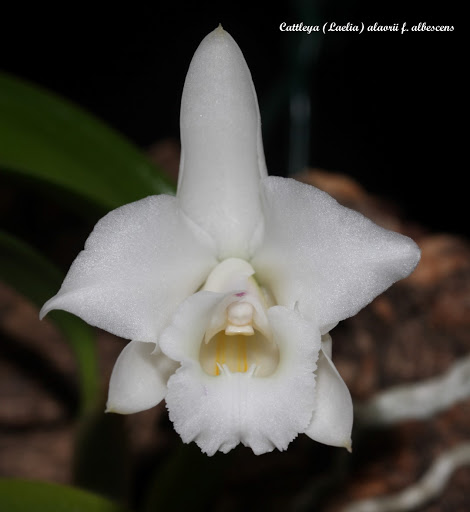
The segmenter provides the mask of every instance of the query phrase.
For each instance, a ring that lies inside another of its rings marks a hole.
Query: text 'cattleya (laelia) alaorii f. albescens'
[[[101,328],[132,341],[123,350],[114,367],[109,390],[108,411],[129,414],[153,407],[165,398],[170,418],[184,442],[195,441],[206,454],[227,452],[241,442],[258,454],[285,448],[301,432],[322,443],[350,448],[353,414],[349,391],[332,362],[330,330],[340,321],[354,314],[396,281],[407,276],[419,261],[419,251],[413,240],[380,227],[358,213],[340,205],[326,193],[295,180],[267,176],[256,93],[245,59],[232,37],[219,26],[202,41],[193,58],[185,81],[181,110],[181,164],[176,198],[165,195],[149,197],[114,210],[99,221],[73,264],[58,294],[43,305],[42,316],[54,309],[64,309]]]

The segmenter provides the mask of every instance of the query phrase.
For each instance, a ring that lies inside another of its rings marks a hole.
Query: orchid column
[[[53,309],[65,309],[108,331],[131,340],[117,360],[111,380],[107,410],[127,414],[146,409],[165,399],[173,425],[185,442],[195,441],[205,453],[227,452],[241,442],[258,454],[285,448],[301,432],[322,443],[351,448],[352,406],[350,393],[332,363],[330,330],[340,321],[356,313],[390,285],[409,274],[418,262],[419,250],[411,239],[379,227],[358,213],[343,207],[322,191],[289,179],[267,177],[262,145],[258,105],[251,76],[241,52],[229,34],[219,27],[204,39],[193,57],[185,84],[181,112],[182,155],[177,197],[153,196],[115,210],[99,222],[71,268],[58,294],[44,305],[42,315]]]

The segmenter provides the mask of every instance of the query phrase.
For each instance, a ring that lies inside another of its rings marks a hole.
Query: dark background
[[[104,120],[144,149],[162,138],[179,138],[179,106],[186,70],[200,40],[221,22],[241,46],[253,76],[260,102],[268,168],[272,174],[285,175],[291,164],[289,97],[302,90],[311,100],[311,118],[294,139],[296,143],[308,133],[308,148],[303,164],[346,173],[375,193],[400,204],[409,217],[434,230],[470,234],[465,207],[468,201],[464,162],[457,153],[462,143],[463,69],[469,66],[457,41],[467,18],[457,18],[453,3],[332,0],[325,3],[298,1],[276,5],[253,2],[219,3],[112,5],[108,9],[69,2],[51,10],[45,5],[2,6],[0,14],[0,68],[63,95]],[[350,502],[374,492],[394,492],[417,481],[440,451],[468,438],[468,405],[467,401],[430,421],[405,423],[383,432],[365,430],[356,438],[346,486],[321,489],[347,454],[300,437],[284,452],[253,459],[248,450],[237,449],[230,456],[235,462],[229,478],[217,480],[212,458],[207,473],[204,465],[187,466],[167,492],[173,505],[187,498],[196,509],[198,492],[181,493],[182,482],[212,486],[210,494],[223,510],[287,510],[299,491]],[[468,350],[469,248],[460,241],[421,236],[430,255],[408,281],[391,288],[387,295],[335,330],[335,362],[356,398],[367,398],[379,389],[440,375]],[[2,408],[0,419],[0,474],[63,482],[71,481],[71,448],[76,440],[66,416],[73,406],[68,385],[74,372],[73,359],[61,359],[67,348],[61,337],[53,337],[45,322],[37,325],[37,310],[19,308],[4,289],[0,301],[5,326],[15,316],[14,337],[1,328]],[[20,182],[0,173],[0,224],[67,270],[93,226],[64,209],[64,204],[26,180]],[[142,501],[150,473],[168,460],[169,451],[183,446],[161,408],[124,418],[137,454],[131,464],[136,501]],[[453,33],[371,33],[337,32],[319,36],[279,31],[280,23],[356,23],[454,25]],[[423,510],[468,510],[469,470],[451,482],[439,501]],[[97,344],[104,390],[111,370],[123,343],[99,331]],[[123,443],[110,437],[106,446],[115,454]]]
[[[468,195],[462,182],[465,177],[463,165],[458,156],[458,123],[463,105],[458,87],[463,81],[458,75],[463,64],[456,38],[462,29],[452,3],[420,2],[399,3],[362,1],[350,2],[334,0],[330,2],[285,2],[278,5],[242,2],[209,4],[159,3],[118,7],[114,4],[105,12],[93,7],[69,4],[49,12],[43,5],[35,12],[29,7],[22,12],[3,13],[0,35],[0,68],[52,90],[77,103],[114,127],[144,149],[159,139],[178,136],[179,104],[185,75],[192,55],[203,37],[221,22],[241,47],[252,73],[261,106],[267,163],[271,174],[285,175],[289,166],[289,97],[298,86],[311,98],[312,113],[309,124],[308,149],[303,164],[349,174],[371,190],[401,205],[409,217],[435,230],[470,234],[463,207]],[[333,32],[318,35],[278,30],[280,23],[321,24],[325,22],[379,24],[407,23],[408,28],[421,22],[431,25],[454,25],[454,32],[377,33]]]

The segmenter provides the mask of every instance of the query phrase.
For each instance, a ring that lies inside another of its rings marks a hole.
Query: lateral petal
[[[270,177],[261,182],[265,228],[264,240],[251,262],[256,271],[256,276],[260,283],[270,288],[278,303],[290,307],[297,303],[300,311],[309,318],[314,314],[323,334],[335,323],[355,314],[396,281],[405,277],[411,273],[419,261],[420,252],[417,246],[410,238],[380,227],[359,213],[338,204],[332,197],[310,185],[303,184],[292,179]]]
[[[330,358],[329,358],[322,349],[318,360],[317,379],[315,393],[315,397],[316,401],[312,419],[305,433],[314,440],[330,446],[344,447],[351,451],[351,433],[353,421],[353,406],[351,397],[347,387]]]
[[[167,381],[179,365],[163,354],[159,349],[155,352],[155,345],[151,343],[132,341],[123,349],[114,366],[110,381],[107,405],[107,412],[116,412],[122,414],[129,414],[148,409],[158,404],[165,396],[167,389]]]
[[[57,295],[50,299],[41,309],[41,317],[54,309],[61,309],[79,316],[88,323],[125,338],[156,343],[160,332],[179,303],[192,293],[201,285],[216,262],[213,247],[207,236],[180,211],[174,197],[162,195],[149,197],[114,210],[98,222],[88,239],[83,250],[73,263]]]
[[[244,258],[251,255],[254,236],[262,218],[259,195],[259,180],[267,175],[261,136],[261,126],[257,98],[250,72],[240,49],[232,37],[219,26],[201,42],[190,64],[183,91],[180,122],[182,151],[177,195],[184,212],[216,240],[219,260],[230,256]]]

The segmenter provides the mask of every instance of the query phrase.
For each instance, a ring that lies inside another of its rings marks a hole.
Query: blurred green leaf
[[[0,231],[0,279],[11,286],[38,306],[42,306],[44,302],[57,292],[63,280],[63,274],[53,265],[31,247],[11,236]],[[82,410],[90,410],[94,405],[98,397],[98,377],[95,341],[92,331],[87,325],[78,318],[65,312],[55,312],[50,315],[71,345],[77,360],[80,387]]]
[[[195,442],[188,445],[182,444],[173,452],[160,470],[158,470],[150,484],[143,508],[143,512],[152,512],[161,510],[167,512],[178,512],[182,510],[190,510],[194,512],[211,510],[218,490],[224,486],[220,485],[226,476],[226,470],[233,464],[234,456],[233,450],[230,454],[223,454],[219,452],[210,457],[203,453],[195,444]]]
[[[21,480],[0,479],[0,510],[7,512],[118,512],[126,512],[126,509],[97,495],[74,488],[56,484]]]
[[[149,195],[166,192],[173,193],[173,188],[169,182],[143,154],[123,137],[89,114],[53,94],[8,75],[0,72],[0,167],[16,175],[38,179],[65,190],[102,208],[108,210]]]
[[[73,470],[75,483],[81,487],[120,502],[126,502],[129,497],[131,472],[132,465],[128,433],[125,426],[125,416],[116,414],[104,414],[104,404],[100,404],[95,410],[83,417],[77,433],[75,445]]]

